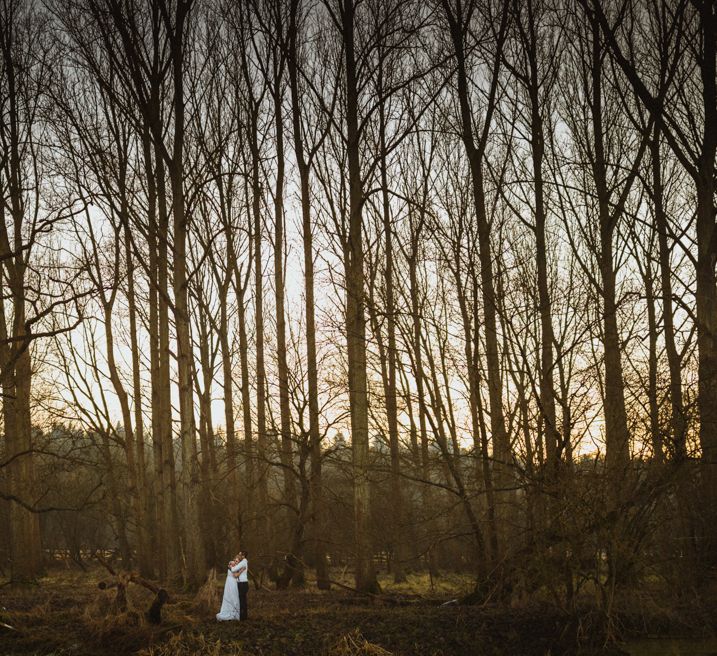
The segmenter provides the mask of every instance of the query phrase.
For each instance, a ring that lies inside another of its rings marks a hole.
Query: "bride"
[[[222,603],[220,611],[216,616],[218,621],[240,620],[240,605],[237,581],[233,573],[239,569],[240,558],[235,555],[235,559],[229,562],[226,580],[224,588]]]

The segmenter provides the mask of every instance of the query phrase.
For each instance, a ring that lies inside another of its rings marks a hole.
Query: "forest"
[[[717,652],[717,156],[717,0],[0,0],[0,653],[67,654],[515,654],[632,653],[629,640],[657,636],[695,641],[682,654]],[[226,564],[239,550],[249,554],[249,624],[215,623]]]

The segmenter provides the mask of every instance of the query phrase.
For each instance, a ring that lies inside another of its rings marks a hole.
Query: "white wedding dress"
[[[227,576],[224,588],[222,603],[220,611],[216,616],[217,621],[229,621],[234,620],[238,621],[240,618],[240,607],[237,580],[232,573],[240,569],[238,564],[234,568],[228,569]]]

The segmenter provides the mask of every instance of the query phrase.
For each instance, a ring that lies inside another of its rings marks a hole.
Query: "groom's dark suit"
[[[245,557],[239,564],[240,573],[237,579],[238,590],[240,606],[240,621],[248,619],[248,604],[247,599],[249,587],[248,578],[248,562]]]

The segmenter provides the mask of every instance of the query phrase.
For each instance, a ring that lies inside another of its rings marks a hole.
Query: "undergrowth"
[[[136,585],[127,589],[127,609],[120,612],[112,602],[113,590],[98,590],[101,571],[81,575],[65,571],[40,580],[37,585],[22,589],[0,586],[0,654],[32,654],[36,656],[135,656],[467,656],[554,656],[577,653],[578,642],[595,649],[590,653],[604,653],[605,636],[600,634],[602,619],[589,604],[573,617],[544,600],[514,603],[512,607],[441,605],[462,595],[470,581],[457,575],[434,580],[432,590],[427,575],[413,574],[400,586],[383,579],[384,596],[364,597],[338,588],[325,592],[314,589],[282,591],[250,590],[248,622],[217,622],[214,617],[220,602],[222,581],[214,577],[195,595],[170,590],[170,600],[163,609],[161,626],[149,624],[143,615],[154,595]],[[618,627],[626,633],[641,635],[663,630],[671,635],[684,629],[696,634],[701,628],[680,622],[681,615],[698,621],[695,613],[671,611],[648,598],[632,599]]]

